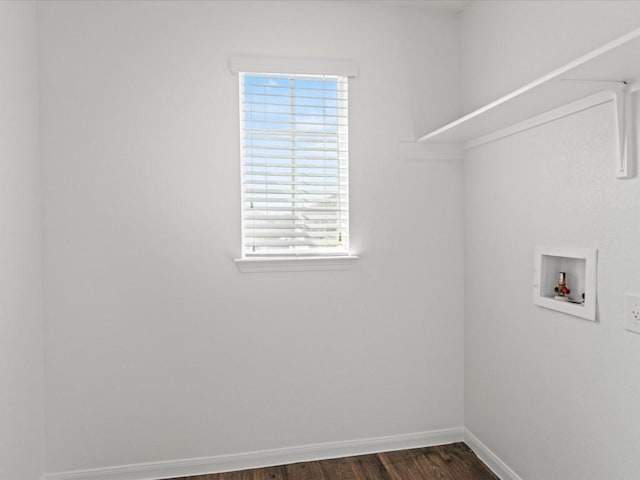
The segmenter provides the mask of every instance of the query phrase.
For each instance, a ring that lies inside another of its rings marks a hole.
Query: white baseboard
[[[466,432],[463,427],[454,428],[375,438],[317,444],[219,456],[146,463],[46,474],[44,480],[152,480],[248,469],[306,461],[334,458],[437,445],[463,441]]]
[[[502,480],[523,480],[513,470],[485,445],[474,435],[468,430],[464,428],[464,441],[485,464]]]

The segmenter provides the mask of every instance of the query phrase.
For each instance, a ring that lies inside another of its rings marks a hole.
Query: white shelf
[[[575,111],[586,108],[583,98],[596,95],[593,105],[603,102],[602,96],[597,96],[599,92],[607,91],[611,92],[609,100],[618,99],[619,120],[624,119],[624,112],[620,111],[628,95],[618,95],[637,89],[636,83],[640,77],[640,28],[629,33],[498,99],[450,123],[419,138],[417,142],[431,142],[461,144],[467,148],[478,143],[478,139],[489,136],[495,132],[508,129],[513,126],[575,102]],[[621,138],[627,127],[623,122],[619,128]],[[630,88],[625,91],[624,81]],[[563,116],[560,112],[556,117]]]

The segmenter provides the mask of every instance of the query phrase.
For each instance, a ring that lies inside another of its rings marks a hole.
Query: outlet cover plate
[[[640,294],[636,293],[626,292],[624,300],[624,311],[625,329],[632,332],[640,334]]]

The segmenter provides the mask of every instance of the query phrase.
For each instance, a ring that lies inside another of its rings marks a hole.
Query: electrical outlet
[[[640,334],[640,294],[636,293],[625,293],[625,305],[624,309],[625,327],[628,330]]]

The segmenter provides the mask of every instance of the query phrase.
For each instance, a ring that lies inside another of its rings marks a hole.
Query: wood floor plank
[[[243,470],[245,471],[229,472],[221,473],[217,475],[218,476],[211,480],[254,480],[254,472],[250,470]]]
[[[254,470],[253,480],[288,480],[289,478],[287,475],[287,466],[280,466],[268,467]]]
[[[379,458],[378,455],[373,454],[371,455],[366,455],[351,457],[348,460],[350,464],[356,480],[390,480],[390,478]]]
[[[454,471],[449,467],[451,467],[449,459],[444,459],[437,448],[432,448],[424,452],[424,460],[421,464],[422,469],[427,472],[430,476],[425,478],[431,478],[459,480]],[[490,480],[479,476],[479,480]]]
[[[204,475],[200,475],[185,477],[180,477],[169,480],[217,480],[217,474],[208,474]]]
[[[442,446],[435,450],[446,464],[448,469],[456,475],[458,480],[473,480],[477,479],[500,480],[484,463],[480,461],[472,450],[465,444],[461,442],[449,446],[452,448],[442,448]]]
[[[310,462],[304,462],[287,465],[286,471],[289,479],[296,480],[324,480],[322,469],[319,462],[315,461]]]
[[[429,452],[422,449],[407,450],[394,452],[387,452],[379,454],[381,461],[389,473],[391,480],[454,480],[438,462],[434,462]]]
[[[357,480],[354,474],[349,461],[347,458],[338,458],[340,459],[324,460],[318,462],[322,471],[323,476],[322,478],[329,480]]]

